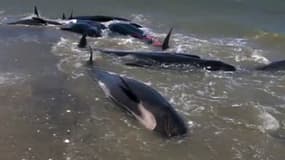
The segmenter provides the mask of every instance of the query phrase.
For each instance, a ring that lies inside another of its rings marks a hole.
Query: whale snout
[[[162,135],[169,138],[173,137],[182,136],[188,133],[188,129],[183,119],[173,110],[169,110],[164,116],[160,117],[155,117],[160,119],[157,119],[158,124],[154,130],[158,132]]]

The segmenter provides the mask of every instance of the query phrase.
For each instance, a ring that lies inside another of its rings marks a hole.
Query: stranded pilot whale
[[[34,15],[30,17],[24,18],[14,22],[10,22],[6,24],[15,25],[31,25],[36,26],[53,25],[62,25],[61,21],[57,20],[45,19],[47,18],[40,17],[37,7],[38,6],[34,6]]]
[[[186,125],[184,121],[175,110],[167,100],[155,90],[149,86],[145,84],[134,79],[129,78],[113,73],[108,72],[101,69],[96,66],[93,66],[92,49],[90,46],[90,58],[88,62],[90,67],[88,71],[93,80],[96,80],[104,92],[106,97],[125,110],[130,113],[143,125],[148,129],[152,130],[157,132],[163,136],[168,138],[177,136],[181,136],[186,134],[188,130]]]
[[[175,65],[175,67],[179,67],[182,66],[183,68],[187,67],[191,67],[200,68],[211,71],[235,71],[236,69],[235,67],[229,64],[216,60],[209,60],[200,58],[199,56],[183,53],[161,52],[162,51],[157,52],[153,51],[154,52],[133,51],[129,51],[111,50],[107,49],[93,48],[96,50],[105,54],[113,55],[115,56],[122,57],[131,56],[135,60],[124,64],[132,66],[145,67],[154,66],[158,66],[160,67],[165,65],[168,66]],[[167,35],[162,46],[162,50],[164,50],[169,47],[169,41],[172,30],[172,28]],[[81,41],[80,39],[79,46],[83,47],[87,45],[86,36],[82,36]]]
[[[45,26],[49,25],[58,26],[63,30],[69,31],[81,34],[85,34],[91,37],[101,37],[102,30],[107,29],[114,33],[117,33],[123,35],[127,35],[141,40],[156,47],[161,47],[162,43],[155,37],[151,35],[145,31],[143,26],[121,17],[105,16],[97,15],[99,16],[76,16],[74,17],[72,12],[68,19],[66,18],[64,12],[61,19],[51,19],[40,17],[38,10],[36,6],[34,6],[34,16],[24,18],[14,22],[10,22],[7,24],[14,25],[18,24],[23,25]]]
[[[194,55],[189,55],[182,53],[183,54],[176,53],[154,52],[146,52],[124,51],[113,50],[99,49],[94,49],[96,50],[106,54],[109,54],[118,56],[122,57],[129,56],[133,57],[135,60],[125,64],[127,65],[143,67],[150,66],[165,65],[167,66],[174,65],[178,67],[182,64],[182,67],[187,67],[189,64],[189,67],[201,68],[206,70],[213,71],[235,71],[236,69],[235,67],[229,64],[216,60],[212,60],[202,59]]]
[[[92,34],[88,34],[88,36],[94,37],[98,37],[102,35],[100,34],[93,34],[95,31],[95,33],[104,29],[108,29],[111,33],[117,33],[121,35],[130,36],[132,37],[140,40],[155,47],[162,47],[163,43],[161,42],[155,37],[151,35],[144,31],[143,27],[138,24],[132,22],[114,21],[107,23],[100,23],[95,21],[78,19],[74,19],[76,23],[71,23],[61,27],[62,30],[66,30],[78,33],[83,34],[89,33],[91,31]]]
[[[143,26],[139,24],[132,22],[131,20],[119,17],[105,16],[73,16],[73,12],[71,12],[71,16],[67,19],[72,20],[91,21],[105,25],[105,27],[111,31],[111,32],[129,36],[139,39],[147,43],[157,47],[161,47],[162,46],[162,42],[161,42],[155,37],[151,35],[145,31]],[[86,29],[90,28],[90,24],[85,24]],[[64,13],[62,19],[66,19]]]

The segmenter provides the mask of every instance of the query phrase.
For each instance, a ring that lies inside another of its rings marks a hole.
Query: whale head
[[[144,125],[147,129],[152,130],[157,132],[164,137],[169,138],[173,137],[182,136],[186,134],[188,130],[186,125],[183,120],[171,106],[170,107],[168,103],[166,106],[160,106],[158,107],[140,103],[138,107],[139,109],[139,116],[138,114],[134,114],[136,118],[140,121],[140,123]]]
[[[145,103],[139,106],[140,113],[140,118],[137,117],[142,124],[147,128],[154,131],[158,132],[161,135],[168,138],[179,136],[182,136],[186,134],[188,130],[186,125],[184,121],[173,108],[168,102],[166,102],[159,105],[153,105]]]
[[[188,131],[187,127],[184,121],[172,107],[168,107],[161,110],[155,115],[156,121],[157,123],[155,128],[153,129],[158,132],[162,135],[166,137],[174,137],[181,136],[185,135]]]

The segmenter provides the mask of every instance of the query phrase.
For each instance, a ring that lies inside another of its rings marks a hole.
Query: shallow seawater
[[[68,12],[73,8],[77,14],[102,14],[124,16],[149,27],[154,34],[162,39],[171,25],[175,28],[169,51],[176,51],[199,55],[204,58],[220,60],[238,67],[237,72],[211,72],[194,69],[189,70],[128,67],[123,64],[125,59],[104,55],[94,50],[96,63],[106,70],[134,78],[150,85],[165,96],[187,123],[190,132],[187,136],[167,140],[155,133],[147,130],[128,114],[106,99],[98,84],[91,79],[87,73],[88,50],[77,48],[79,35],[61,31],[53,27],[36,27],[0,25],[0,160],[34,160],[38,159],[55,160],[67,160],[120,159],[164,159],[168,160],[175,159],[195,160],[210,159],[227,160],[231,159],[280,160],[285,158],[284,150],[285,144],[285,72],[267,72],[257,71],[253,68],[278,60],[285,59],[285,37],[284,22],[278,21],[285,16],[283,2],[277,0],[269,2],[264,1],[220,0],[215,4],[211,1],[178,1],[174,3],[169,1],[146,1],[150,4],[147,8],[140,1],[122,2],[115,8],[110,8],[110,4],[118,1],[95,1],[87,0],[82,3],[71,0],[69,4],[53,1],[37,3],[43,16],[54,17],[61,14],[61,10]],[[158,50],[130,37],[107,35],[101,38],[87,38],[91,47],[146,51]],[[30,15],[34,1],[22,2],[9,2],[0,2],[0,23],[10,18]]]

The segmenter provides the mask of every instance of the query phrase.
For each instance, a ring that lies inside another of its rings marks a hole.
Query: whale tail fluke
[[[34,15],[36,15],[36,17],[40,17],[36,4],[34,7]]]
[[[173,28],[171,28],[168,33],[163,42],[162,46],[162,50],[165,50],[169,48],[169,43]]]
[[[85,48],[87,45],[87,38],[86,40],[87,34],[83,34],[79,42],[78,47],[81,48]]]

